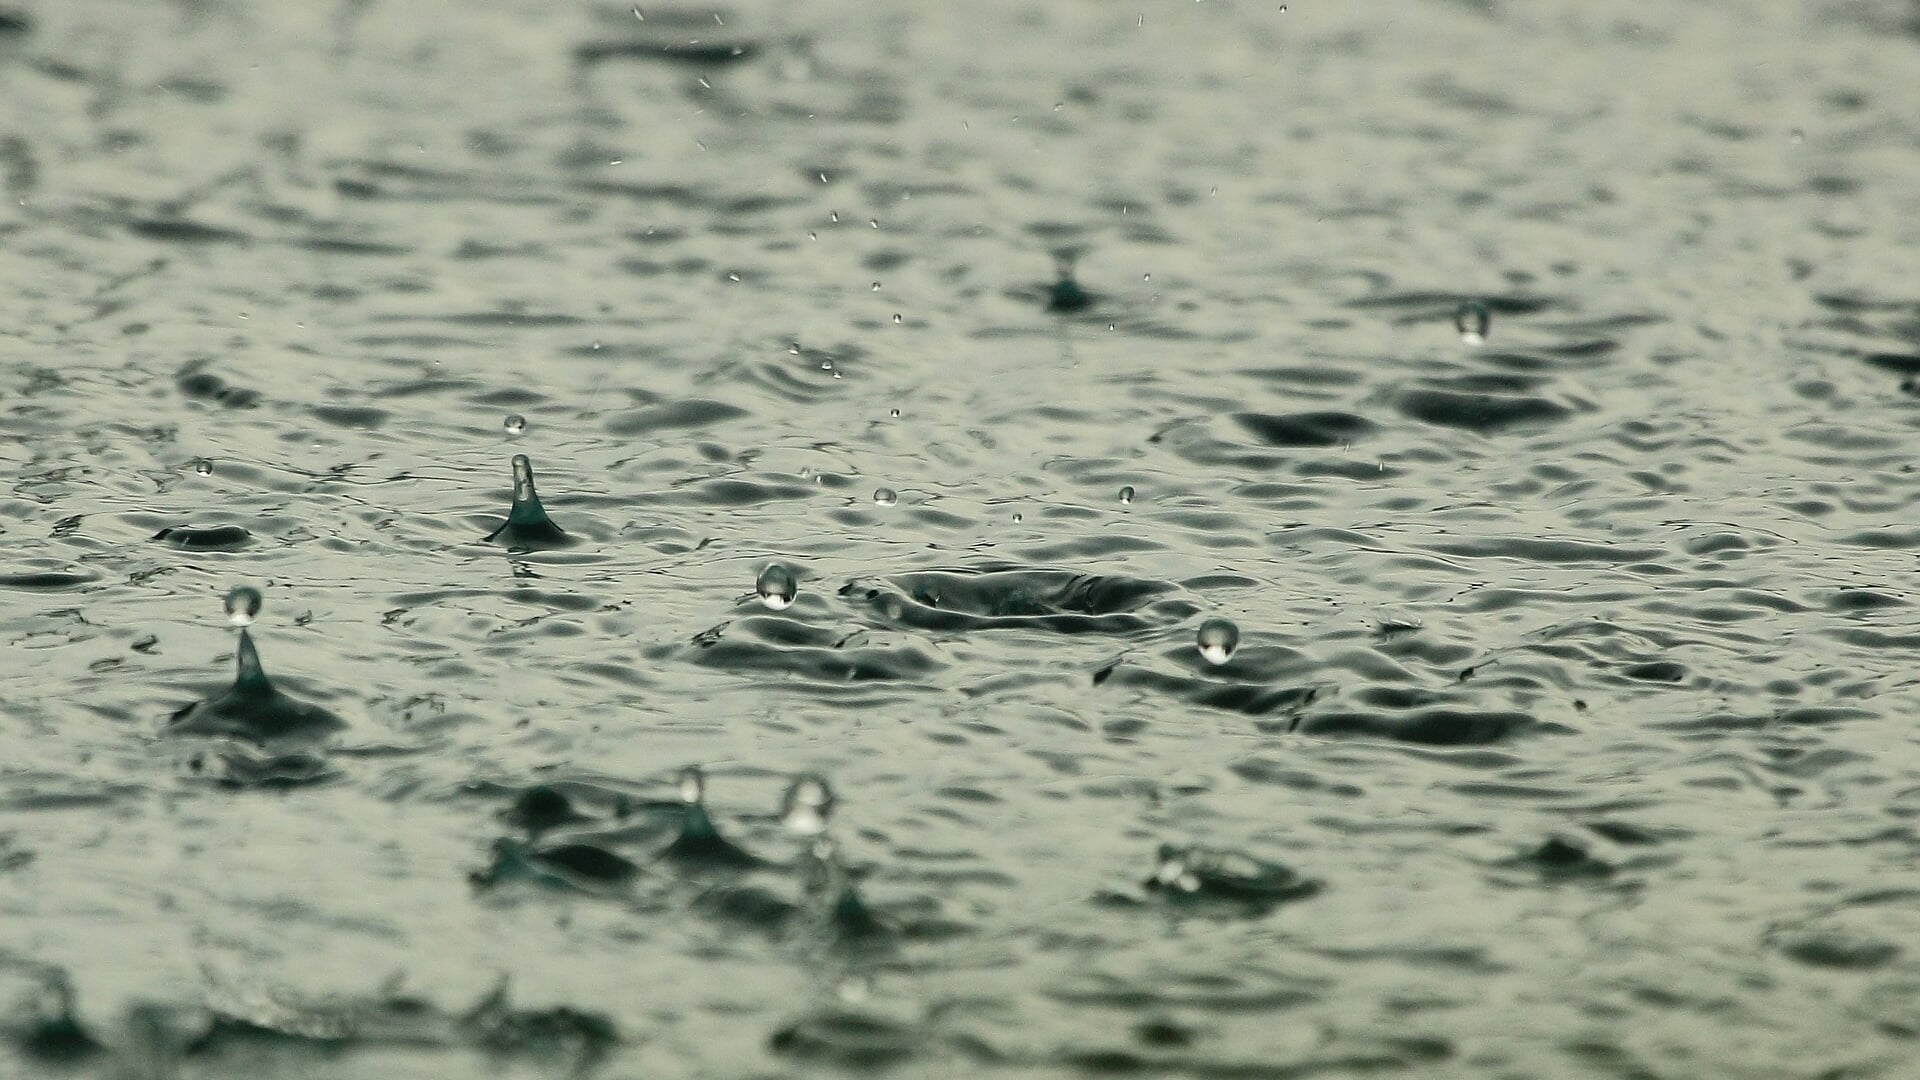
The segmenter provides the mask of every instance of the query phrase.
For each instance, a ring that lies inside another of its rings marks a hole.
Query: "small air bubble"
[[[236,586],[227,593],[224,602],[224,608],[231,624],[238,627],[244,627],[250,625],[261,610],[263,601],[262,594],[256,589],[249,586]]]
[[[1206,620],[1198,629],[1196,643],[1201,656],[1210,664],[1217,666],[1226,664],[1237,649],[1239,638],[1239,631],[1233,623],[1225,619]]]
[[[1490,329],[1491,313],[1487,305],[1479,301],[1470,301],[1461,305],[1455,314],[1455,325],[1463,343],[1474,346],[1485,344]]]
[[[525,432],[527,425],[525,417],[519,414],[513,414],[506,417],[504,423],[504,429],[508,435],[517,437]]]
[[[773,611],[783,611],[792,604],[797,594],[797,582],[792,571],[778,563],[766,567],[756,579],[756,592],[762,604]]]
[[[884,487],[876,489],[872,498],[876,505],[885,506],[895,506],[898,501],[898,494],[892,489]]]

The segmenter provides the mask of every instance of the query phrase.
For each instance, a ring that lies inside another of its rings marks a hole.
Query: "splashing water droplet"
[[[780,564],[776,563],[768,566],[761,572],[756,581],[756,592],[763,605],[774,611],[783,611],[794,602],[797,594],[797,584],[795,576],[791,570]]]
[[[193,471],[200,476],[210,476],[214,470],[213,464],[209,459],[203,458],[195,458],[192,463]]]
[[[1192,860],[1189,852],[1171,845],[1161,845],[1158,861],[1153,881],[1162,887],[1190,894],[1198,891],[1201,881],[1189,864]]]
[[[1470,301],[1461,305],[1455,314],[1455,324],[1463,343],[1476,346],[1485,343],[1490,327],[1491,313],[1487,305],[1479,301]]]
[[[1130,505],[1134,500],[1136,494],[1135,489],[1132,485],[1122,486],[1119,492],[1119,500],[1122,505]]]
[[[518,436],[526,431],[527,423],[525,417],[519,414],[512,414],[506,417],[503,425],[504,429],[509,436]]]
[[[237,627],[244,627],[250,625],[261,610],[263,599],[259,590],[249,586],[236,586],[227,593],[224,602],[225,611],[231,624]]]
[[[1236,650],[1239,642],[1239,632],[1235,624],[1225,619],[1216,618],[1203,622],[1198,630],[1196,642],[1201,656],[1210,664],[1217,666],[1226,664]]]
[[[882,487],[875,490],[873,497],[875,504],[883,506],[894,506],[898,500],[898,494],[893,489]]]
[[[789,787],[782,798],[781,819],[784,827],[803,837],[817,836],[827,829],[835,801],[833,792],[825,779],[815,774],[799,776]]]
[[[689,766],[681,771],[678,780],[678,793],[682,803],[690,806],[702,804],[704,796],[704,773],[698,766]]]

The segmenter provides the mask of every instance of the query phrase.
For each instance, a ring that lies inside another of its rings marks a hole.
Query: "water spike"
[[[1047,309],[1052,312],[1064,313],[1082,310],[1091,304],[1092,298],[1078,283],[1074,275],[1074,262],[1071,257],[1063,255],[1056,262],[1058,278],[1049,291]]]
[[[233,692],[260,695],[274,694],[276,690],[264,671],[255,645],[247,628],[242,627],[239,632],[239,641],[236,653],[236,676]]]
[[[678,792],[684,808],[681,832],[662,853],[663,857],[683,862],[744,869],[760,865],[761,860],[723,837],[713,822],[704,804],[704,774],[697,766],[689,766],[681,772],[678,783]]]
[[[515,549],[532,550],[565,546],[574,541],[550,519],[537,494],[530,459],[522,453],[512,458],[513,500],[507,519],[484,539],[490,542],[502,542]]]

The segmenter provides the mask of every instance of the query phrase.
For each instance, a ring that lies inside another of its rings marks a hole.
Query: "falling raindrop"
[[[1226,664],[1238,647],[1239,632],[1235,624],[1225,619],[1215,618],[1202,623],[1197,632],[1197,646],[1201,655],[1208,663],[1217,666]]]
[[[679,775],[677,786],[678,794],[682,803],[689,806],[697,805],[702,802],[704,793],[704,773],[698,766],[687,766]]]
[[[227,593],[224,602],[224,608],[231,624],[238,627],[244,627],[250,625],[261,610],[263,599],[259,590],[249,586],[236,586]]]
[[[756,579],[756,592],[763,605],[774,611],[783,611],[794,602],[797,594],[797,584],[795,576],[791,570],[776,562],[766,567]]]
[[[504,429],[509,436],[519,436],[526,430],[527,424],[525,417],[519,414],[511,414],[506,417],[504,423]]]
[[[1479,301],[1469,301],[1459,307],[1455,316],[1455,324],[1463,343],[1474,346],[1485,344],[1490,327],[1491,313],[1487,305]]]
[[[882,487],[874,491],[873,500],[879,506],[894,506],[898,500],[898,494],[893,489]]]
[[[897,419],[901,417],[901,410],[897,408],[890,409],[890,416]]]

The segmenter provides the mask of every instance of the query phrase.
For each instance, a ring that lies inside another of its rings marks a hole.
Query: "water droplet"
[[[901,313],[896,313],[892,316],[892,320],[895,325],[901,325],[903,320]]]
[[[704,774],[698,766],[688,766],[681,771],[678,780],[678,793],[682,803],[691,806],[701,804],[704,796]]]
[[[641,9],[638,5],[634,5],[631,10],[634,16],[640,21],[644,21],[645,17]]]
[[[767,566],[759,575],[756,582],[756,592],[763,605],[774,611],[783,611],[792,604],[797,594],[797,582],[791,570],[776,562]]]
[[[890,416],[893,418],[901,418],[901,410],[897,408],[890,409]]]
[[[839,222],[839,216],[837,211],[830,211],[830,218],[832,222],[837,223]]]
[[[876,292],[881,291],[882,283],[878,281],[873,281],[870,290]]]
[[[1202,623],[1197,632],[1197,646],[1202,656],[1208,663],[1217,666],[1227,663],[1237,649],[1239,638],[1239,632],[1235,624],[1225,619],[1214,618]]]
[[[819,835],[827,828],[836,799],[827,781],[818,775],[807,774],[799,777],[789,786],[783,797],[781,811],[781,820],[785,827],[801,836],[810,837]]]
[[[525,417],[519,414],[511,414],[506,417],[504,423],[504,429],[509,436],[519,436],[526,430],[527,424]]]
[[[1789,137],[1790,141],[1795,144],[1801,144],[1804,140],[1804,130],[1797,128],[1790,130]]]
[[[1133,502],[1136,493],[1135,489],[1132,485],[1122,486],[1119,492],[1119,501],[1124,505],[1129,505]]]
[[[871,228],[877,229],[881,226],[877,220],[878,219],[870,219],[869,223]]]
[[[249,586],[236,586],[227,593],[224,602],[224,608],[231,624],[238,627],[244,627],[250,625],[261,610],[263,599],[259,590]]]
[[[203,458],[195,458],[192,462],[193,471],[200,476],[210,476],[214,470],[213,464],[209,459]]]
[[[1470,301],[1461,305],[1455,315],[1455,324],[1464,344],[1477,346],[1485,343],[1490,327],[1491,313],[1487,305],[1479,301]]]
[[[1023,522],[1023,514],[1019,512],[1015,512],[1012,516],[1012,522],[1018,524]]]
[[[876,489],[872,499],[877,505],[886,506],[894,506],[898,500],[898,494],[892,489],[884,487]]]
[[[1161,845],[1158,861],[1153,881],[1161,887],[1191,894],[1198,891],[1201,883],[1198,876],[1189,865],[1191,858],[1189,852],[1171,845]]]
[[[1152,273],[1148,272],[1143,274],[1143,282],[1151,282],[1151,274]]]

